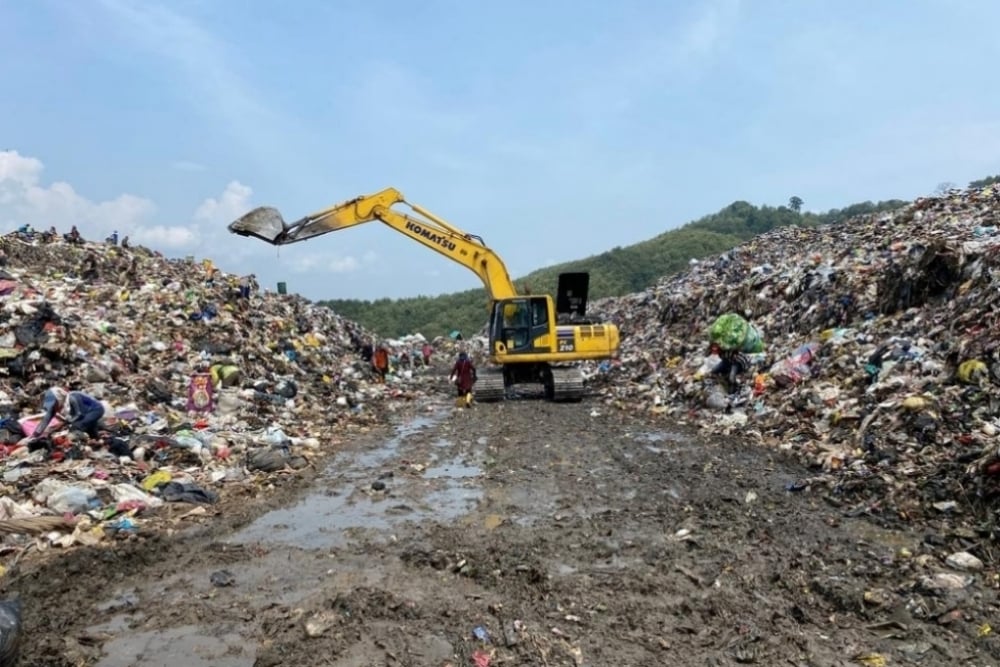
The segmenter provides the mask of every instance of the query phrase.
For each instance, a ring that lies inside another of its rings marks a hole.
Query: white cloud
[[[219,198],[207,198],[196,209],[194,215],[195,220],[212,224],[227,224],[237,219],[252,208],[250,201],[253,192],[252,188],[241,183],[234,179],[226,187]]]
[[[304,252],[289,260],[289,270],[298,274],[311,273],[309,272],[340,274],[353,273],[375,262],[378,256],[374,251],[367,251],[359,257],[354,255],[334,256],[320,252]],[[301,252],[297,247],[293,252]]]
[[[0,155],[0,184],[7,183],[28,187],[36,184],[43,169],[43,164],[37,158],[22,156],[16,151],[2,151]]]
[[[150,227],[144,227],[137,230],[131,240],[135,243],[153,248],[178,249],[190,248],[196,245],[199,240],[198,232],[190,227],[157,225]]]
[[[178,171],[195,172],[201,172],[207,169],[205,165],[197,162],[185,160],[175,160],[170,164],[171,168]]]
[[[578,111],[593,125],[602,126],[608,119],[627,112],[639,105],[643,97],[654,94],[675,82],[695,78],[701,75],[706,67],[715,61],[736,29],[741,15],[741,0],[706,0],[700,3],[688,5],[689,15],[674,29],[662,30],[659,26],[653,31],[638,35],[617,54],[608,58],[605,66],[586,73],[585,78],[580,81],[576,97]]]
[[[358,270],[361,265],[361,261],[352,256],[347,256],[342,258],[336,258],[330,261],[329,266],[329,270],[334,273],[349,273]]]
[[[139,50],[148,52],[171,68],[179,97],[193,105],[196,111],[209,113],[215,117],[223,131],[228,132],[247,149],[251,150],[262,164],[287,163],[303,159],[289,151],[287,137],[291,136],[293,128],[267,98],[259,93],[237,69],[239,58],[230,46],[198,21],[177,11],[177,7],[146,0],[100,0],[97,4],[122,37]]]
[[[40,230],[53,226],[64,232],[76,224],[86,239],[99,240],[117,230],[120,237],[129,236],[132,243],[163,251],[189,250],[214,237],[227,235],[224,226],[250,209],[253,189],[237,180],[230,181],[219,196],[207,198],[195,210],[188,224],[162,224],[153,220],[157,209],[152,200],[126,193],[105,201],[93,201],[80,194],[68,183],[59,181],[46,185],[42,180],[44,165],[40,159],[22,155],[16,150],[0,151],[0,225],[6,230],[27,222]],[[235,250],[224,259],[239,260],[248,253]]]
[[[72,225],[78,225],[86,236],[101,238],[117,230],[122,235],[129,234],[138,229],[157,209],[151,200],[126,193],[102,202],[94,202],[81,195],[68,183],[56,182],[46,186],[40,182],[44,166],[40,159],[22,155],[16,150],[0,151],[0,223],[6,227],[27,223],[39,228],[47,228],[52,225],[67,229]]]
[[[674,59],[682,61],[700,61],[713,55],[733,28],[740,12],[740,0],[718,0],[705,4],[698,15],[688,24],[680,34],[674,52]]]

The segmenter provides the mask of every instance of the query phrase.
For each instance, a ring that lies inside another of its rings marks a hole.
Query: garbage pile
[[[384,384],[372,383],[370,367],[357,352],[370,334],[356,324],[299,297],[250,291],[247,280],[221,272],[210,261],[168,260],[145,249],[86,243],[26,242],[7,235],[0,247],[0,534],[30,533],[35,525],[51,529],[53,516],[67,516],[72,525],[43,534],[42,543],[63,546],[94,543],[115,535],[134,533],[154,508],[178,501],[200,506],[216,503],[228,484],[254,484],[271,475],[303,468],[324,448],[332,446],[356,428],[383,421],[385,411],[396,409],[417,395],[420,377],[393,373]],[[104,408],[100,428],[88,433],[66,428],[65,414],[57,414],[43,434],[34,433],[43,418],[43,395],[85,394]]]
[[[1000,335],[1000,188],[995,186],[921,199],[893,212],[862,216],[834,226],[778,228],[713,259],[692,262],[686,272],[665,278],[645,292],[593,304],[623,329],[620,359],[591,368],[591,384],[608,402],[626,409],[648,411],[679,423],[695,424],[710,433],[794,451],[816,470],[816,477],[789,484],[796,491],[817,483],[829,499],[866,512],[901,518],[944,517],[963,511],[996,524],[995,502],[1000,476]],[[710,328],[723,316],[742,317],[763,340],[758,352],[747,350],[735,388],[716,372],[723,360],[710,345]]]

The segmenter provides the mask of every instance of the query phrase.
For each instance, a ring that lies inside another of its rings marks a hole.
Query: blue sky
[[[170,255],[213,257],[224,270],[256,273],[265,287],[281,280],[309,298],[371,298],[434,294],[479,286],[475,275],[376,223],[279,249],[226,232],[228,222],[255,205],[276,205],[289,220],[342,200],[394,185],[413,201],[486,240],[504,258],[513,275],[642,240],[739,200],[778,205],[798,194],[808,209],[822,210],[868,199],[909,198],[929,193],[941,182],[964,183],[1000,171],[1000,93],[991,71],[1000,58],[1000,3],[989,0],[916,0],[874,3],[857,0],[525,1],[286,1],[178,0],[171,2],[116,0],[0,0],[0,224],[5,230],[22,221],[65,228],[76,221],[85,235],[98,238],[115,229]]]

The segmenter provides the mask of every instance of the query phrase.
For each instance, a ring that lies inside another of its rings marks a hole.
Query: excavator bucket
[[[255,237],[275,245],[280,244],[280,238],[289,227],[277,209],[270,207],[259,207],[247,213],[227,226],[229,231],[238,235]]]

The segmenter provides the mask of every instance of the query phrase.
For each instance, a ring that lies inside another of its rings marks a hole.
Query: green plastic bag
[[[709,332],[710,341],[726,351],[738,350],[747,354],[753,354],[763,352],[764,348],[762,336],[758,329],[741,316],[735,313],[727,313],[718,317],[711,326]]]

